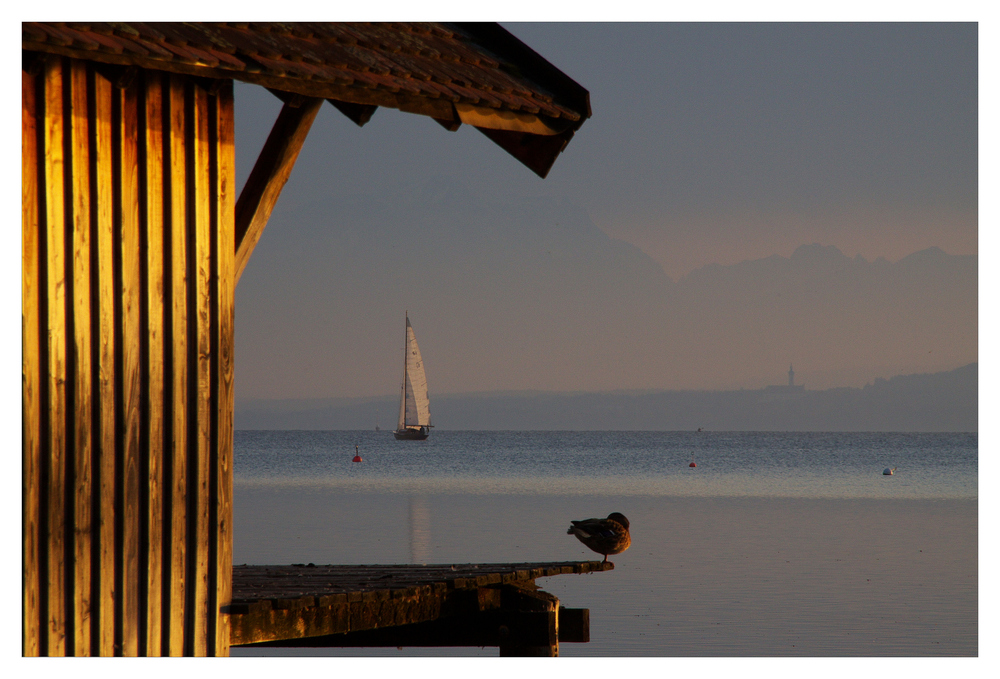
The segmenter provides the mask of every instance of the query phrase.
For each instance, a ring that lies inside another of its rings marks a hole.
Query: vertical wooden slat
[[[46,494],[47,532],[47,654],[51,656],[65,655],[66,615],[65,584],[65,473],[66,437],[65,384],[66,376],[65,223],[64,205],[63,108],[62,62],[54,59],[45,68],[45,106],[44,173],[46,185],[46,253],[48,317],[47,321],[48,371],[48,484],[42,491]]]
[[[40,626],[39,594],[40,587],[39,534],[41,409],[39,390],[41,376],[39,361],[39,286],[40,275],[39,250],[39,232],[37,118],[35,95],[36,77],[22,71],[22,504],[22,536],[23,542],[22,569],[22,653],[26,656],[39,656]]]
[[[121,102],[120,159],[120,216],[119,233],[121,253],[121,301],[122,373],[121,377],[123,438],[122,483],[124,516],[119,519],[122,523],[122,620],[122,656],[134,656],[138,654],[139,542],[140,521],[139,512],[139,486],[140,364],[139,345],[140,341],[139,246],[137,152],[137,85],[120,91]]]
[[[217,98],[216,124],[217,128],[217,197],[215,206],[217,235],[217,261],[218,339],[218,385],[217,496],[217,548],[216,581],[217,603],[215,614],[218,621],[214,655],[225,657],[229,655],[229,616],[222,614],[222,609],[231,603],[232,579],[232,474],[233,415],[235,254],[234,235],[235,173],[233,89],[231,81],[220,89]]]
[[[169,617],[169,644],[164,653],[173,656],[183,655],[186,608],[186,546],[188,541],[186,520],[187,492],[187,408],[188,381],[187,358],[187,323],[186,176],[185,147],[186,129],[184,95],[184,78],[171,75],[169,85],[169,129],[170,241],[170,328],[170,344],[167,348],[170,358],[171,402],[167,404],[172,415],[170,448],[169,511],[170,550]]]
[[[146,334],[148,358],[147,395],[148,478],[143,482],[148,483],[147,549],[146,598],[146,655],[161,656],[162,627],[161,623],[162,609],[161,599],[163,571],[163,502],[162,477],[164,390],[163,340],[164,304],[163,273],[164,254],[163,245],[163,173],[162,96],[160,77],[147,73],[145,108],[145,164],[146,212],[144,216],[146,244],[147,289],[146,310],[147,325]]]
[[[196,416],[196,440],[193,445],[196,462],[196,498],[189,498],[189,511],[195,511],[195,536],[194,545],[195,569],[194,596],[192,652],[199,657],[207,654],[207,621],[208,601],[209,541],[212,537],[209,526],[209,502],[215,497],[209,486],[209,449],[211,441],[211,403],[209,399],[211,375],[211,286],[209,171],[207,92],[196,84],[193,89],[193,176],[189,178],[189,190],[193,191],[194,211],[194,267],[194,307],[192,311],[196,325],[196,345],[193,359],[197,392],[195,413],[188,413]]]
[[[97,654],[107,657],[114,654],[115,605],[114,514],[115,480],[115,341],[113,251],[116,238],[113,221],[112,178],[112,84],[98,72],[93,75],[93,137],[92,170],[96,186],[91,188],[96,200],[94,235],[97,266],[95,287],[98,349],[95,369],[98,379],[94,406],[97,428],[95,464],[96,506],[98,515],[95,520],[99,543],[97,585],[92,610],[98,621]]]
[[[90,621],[91,574],[91,520],[92,486],[91,465],[92,445],[91,440],[92,420],[91,398],[92,390],[91,341],[91,320],[89,141],[86,67],[83,62],[73,61],[71,65],[70,122],[72,165],[72,197],[73,347],[73,371],[74,433],[73,508],[71,516],[73,523],[73,648],[72,655],[89,655],[91,650]]]

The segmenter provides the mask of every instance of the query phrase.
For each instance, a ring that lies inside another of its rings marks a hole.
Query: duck
[[[604,555],[604,563],[608,560],[608,555],[619,554],[628,549],[631,543],[628,519],[622,514],[618,512],[613,512],[606,518],[593,518],[577,521],[571,521],[572,526],[568,529],[567,534],[576,536],[585,546],[594,551]]]

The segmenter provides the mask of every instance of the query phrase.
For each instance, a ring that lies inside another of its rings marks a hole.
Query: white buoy
[[[896,468],[885,468],[883,471],[883,475],[893,475]]]

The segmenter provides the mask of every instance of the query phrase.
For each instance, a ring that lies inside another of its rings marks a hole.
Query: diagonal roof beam
[[[251,173],[237,201],[235,209],[235,284],[239,280],[271,214],[284,185],[287,181],[310,128],[324,100],[320,98],[300,98],[285,103],[263,147]]]

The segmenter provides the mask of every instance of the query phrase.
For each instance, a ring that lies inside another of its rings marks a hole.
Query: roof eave
[[[136,66],[147,69],[211,79],[236,80],[265,87],[277,94],[284,92],[306,97],[326,99],[358,125],[364,125],[378,106],[431,117],[453,132],[463,123],[473,126],[543,179],[576,131],[591,114],[588,92],[583,88],[497,24],[454,24],[484,48],[502,58],[507,67],[525,73],[552,94],[555,101],[579,115],[576,120],[485,107],[467,103],[457,98],[433,97],[384,88],[372,88],[326,81],[292,78],[250,70],[240,70],[128,53],[118,54],[101,50],[84,49],[22,39],[22,51],[57,55],[123,67]]]

